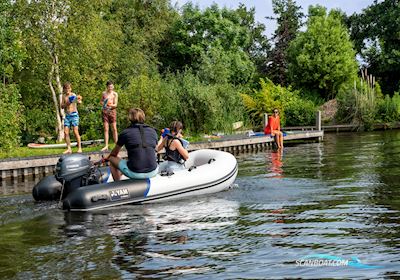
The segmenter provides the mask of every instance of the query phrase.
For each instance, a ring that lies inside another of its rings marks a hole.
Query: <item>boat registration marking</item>
[[[127,188],[123,188],[125,189],[121,189],[111,190],[109,191],[110,195],[112,201],[117,200],[126,199],[124,198],[129,198],[129,192]]]

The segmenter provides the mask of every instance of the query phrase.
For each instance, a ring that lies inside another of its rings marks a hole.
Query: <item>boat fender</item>
[[[198,167],[195,166],[192,166],[187,170],[190,172]]]
[[[101,194],[103,195],[96,195],[92,197],[91,196],[91,201],[94,202],[96,202],[100,200],[107,200],[108,198],[109,197],[105,194]]]
[[[217,160],[213,158],[211,158],[208,162],[208,164],[210,164],[215,161]]]

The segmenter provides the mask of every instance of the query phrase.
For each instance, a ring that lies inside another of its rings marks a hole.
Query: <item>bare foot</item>
[[[82,153],[82,149],[80,149],[82,148],[78,149],[77,153]]]
[[[62,153],[65,154],[71,154],[72,152],[72,150],[71,149],[67,149],[67,150]]]
[[[108,151],[108,146],[105,146],[105,147],[100,150],[102,151]]]

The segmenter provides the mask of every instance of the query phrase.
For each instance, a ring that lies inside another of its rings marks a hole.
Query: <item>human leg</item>
[[[102,149],[101,151],[106,151],[108,150],[109,134],[109,125],[108,121],[104,121],[104,120],[103,118],[104,133],[104,137],[105,145]]]
[[[277,132],[278,140],[279,144],[278,142],[279,149],[283,148],[283,133],[280,131]]]
[[[74,126],[73,129],[74,134],[77,141],[78,151],[76,152],[81,153],[82,153],[81,142],[81,138],[79,134],[79,130],[78,126]]]
[[[119,164],[121,160],[119,157],[112,156],[109,158],[110,164],[111,162],[110,166],[111,172],[114,179],[114,181],[119,181],[121,178],[122,174],[120,170],[119,169]]]
[[[116,144],[118,140],[117,127],[116,121],[115,123],[114,121],[111,125],[112,132],[114,143]]]
[[[68,126],[64,126],[64,129],[65,141],[67,145],[67,150],[62,153],[67,154],[68,154],[72,153],[70,141],[70,135],[69,137],[70,128]]]

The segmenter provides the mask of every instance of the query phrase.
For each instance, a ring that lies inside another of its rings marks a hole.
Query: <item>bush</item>
[[[384,99],[380,100],[378,104],[378,115],[381,121],[388,122],[395,122],[399,120],[400,114],[400,98],[399,93],[395,92],[392,98],[388,95],[386,95]]]
[[[24,123],[23,108],[21,101],[21,97],[18,88],[14,85],[0,85],[0,114],[1,118],[0,127],[1,134],[0,135],[0,150],[6,150],[14,148],[19,146],[20,142],[21,135],[21,131]]]
[[[232,131],[232,123],[243,119],[242,102],[239,94],[240,90],[239,88],[226,83],[209,85],[203,82],[196,76],[189,71],[176,74],[168,74],[162,82],[160,97],[160,107],[158,119],[160,124],[164,126],[168,125],[172,120],[181,120],[184,124],[186,130],[196,133],[210,133],[214,131],[221,131],[228,132]]]
[[[272,81],[268,79],[260,79],[261,90],[255,91],[251,94],[242,94],[243,101],[245,105],[247,113],[248,113],[253,124],[256,128],[260,128],[262,125],[263,114],[266,113],[271,114],[274,108],[278,108],[280,111],[281,126],[289,125],[291,126],[310,125],[314,124],[314,120],[316,109],[315,104],[309,100],[301,99],[299,91],[293,91],[290,87],[286,88],[279,85],[274,85]]]
[[[285,110],[286,124],[288,126],[305,126],[314,125],[315,121],[315,117],[316,107],[312,101],[308,100],[304,100],[299,98],[299,99],[294,100],[285,105],[284,110]]]
[[[341,89],[338,94],[338,108],[337,119],[342,122],[348,123],[349,122],[356,125],[361,129],[371,130],[378,112],[377,100],[378,102],[380,98],[377,98],[378,92],[371,84],[363,79],[359,81],[354,81],[354,87],[346,86]]]

